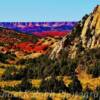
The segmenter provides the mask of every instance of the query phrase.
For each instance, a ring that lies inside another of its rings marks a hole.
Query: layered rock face
[[[76,53],[79,53],[85,50],[85,49],[89,49],[98,48],[100,47],[100,6],[98,5],[90,15],[85,15],[82,19],[82,20],[78,22],[78,23],[69,35],[64,37],[60,42],[56,44],[56,47],[54,49],[51,53],[50,58],[52,59],[57,58],[61,57],[60,56],[63,52],[63,51],[67,52],[67,56],[71,58],[76,58],[74,57],[78,54]]]
[[[100,47],[100,6],[97,6],[94,10],[92,14],[90,14],[90,16],[86,19],[83,29],[82,28],[81,36],[83,47],[94,48]]]

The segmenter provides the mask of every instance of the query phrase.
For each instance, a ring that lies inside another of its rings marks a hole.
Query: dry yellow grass
[[[3,71],[1,69],[3,65],[3,67],[4,71],[7,67],[13,67],[14,65],[17,69],[24,68],[26,66],[24,65],[20,65],[10,64],[6,64],[0,63],[0,71]]]
[[[32,92],[19,92],[11,91],[13,92],[9,91],[11,92],[7,91],[10,93],[14,95],[15,96],[17,96],[23,98],[25,100],[31,100],[32,98],[36,98],[36,100],[46,100],[48,96],[50,96],[54,99],[52,100],[61,100],[65,97],[69,98],[67,99],[70,100],[82,100],[82,97],[77,95],[72,95],[68,93],[44,93],[34,92],[36,93]],[[97,86],[100,85],[100,77],[98,78],[92,78],[91,75],[87,75],[86,73],[80,73],[82,74],[78,75],[78,77],[82,84],[82,85],[84,89],[87,85],[88,84],[91,89],[93,89]],[[13,86],[18,84],[22,81],[2,81],[1,83],[0,81],[0,86],[4,87],[5,86]],[[32,80],[32,82],[33,86],[38,87],[40,86],[41,80],[37,80],[36,79]],[[69,84],[72,80],[71,81],[70,77],[64,76],[63,81],[64,79],[65,84]]]
[[[21,81],[15,81],[17,80],[13,81],[1,81],[0,83],[0,87],[10,86],[13,87],[18,84],[20,84]]]
[[[87,86],[87,85],[93,90],[98,86],[100,86],[100,77],[96,78],[92,78],[91,76],[86,74],[86,73],[83,74],[82,72],[78,77],[82,85],[82,86],[84,90]],[[1,87],[8,86],[14,86],[20,83],[22,81],[18,81],[14,80],[15,81],[1,81],[0,84]],[[32,79],[32,81],[31,81],[33,85],[34,86],[38,88],[40,86],[41,80],[42,79]],[[71,82],[73,81],[69,78],[71,77],[64,76],[63,80],[66,85],[67,85]],[[3,73],[3,72],[2,71],[2,73]]]
[[[6,69],[0,68],[0,76],[2,76],[5,70]]]
[[[67,85],[71,82],[73,81],[69,78],[71,77],[65,76],[64,76],[63,80],[66,85]]]
[[[33,58],[31,59],[36,58],[42,55],[42,53],[34,53],[24,56],[23,59],[26,59]],[[22,58],[21,58],[21,59],[22,59]]]
[[[14,87],[16,85],[21,83],[21,81],[17,81],[16,80],[12,81],[1,81],[0,84],[1,87],[9,86]],[[37,79],[38,80],[35,79],[33,80],[32,81],[32,85],[38,88],[40,86],[41,80]]]
[[[7,91],[10,93],[14,95],[15,96],[23,98],[25,100],[31,100],[32,98],[36,98],[36,100],[47,100],[47,97],[50,96],[51,96],[53,100],[61,100],[65,97],[69,99],[67,100],[82,100],[82,97],[77,95],[72,95],[68,93],[49,93],[45,92],[47,93],[43,93],[35,92],[37,93],[29,92],[11,92]]]
[[[32,80],[32,85],[38,88],[40,86],[41,82],[41,80],[37,80],[39,79],[35,80]]]
[[[82,84],[83,89],[84,89],[88,86],[89,87],[93,90],[98,86],[100,86],[100,77],[96,78],[92,78],[92,76],[88,74],[84,71],[82,71],[78,76],[78,78]]]
[[[12,66],[11,64],[6,64],[0,63],[0,68],[3,66],[5,68]]]

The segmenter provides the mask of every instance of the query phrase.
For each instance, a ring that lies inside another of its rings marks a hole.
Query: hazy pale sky
[[[3,21],[6,22],[14,22],[21,21],[27,22],[29,21],[36,22],[53,21],[77,21],[81,19],[86,13],[90,13],[94,8],[97,4],[100,5],[100,0],[0,0],[0,21],[3,22]]]

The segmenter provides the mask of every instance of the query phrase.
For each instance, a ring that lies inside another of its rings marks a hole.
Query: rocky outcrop
[[[71,58],[76,58],[74,57],[78,54],[76,53],[79,53],[85,50],[85,49],[89,49],[98,48],[100,47],[100,6],[98,5],[90,15],[85,15],[82,19],[82,20],[78,22],[78,23],[69,35],[64,37],[60,42],[56,44],[56,46],[53,50],[50,56],[51,59],[58,58],[59,58],[63,51],[68,52],[68,55],[67,56]]]
[[[82,30],[81,36],[83,47],[93,48],[100,47],[100,6],[97,6],[93,12],[86,20],[84,26]]]

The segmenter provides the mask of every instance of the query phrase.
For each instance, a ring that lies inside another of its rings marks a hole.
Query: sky
[[[100,0],[0,0],[0,22],[21,22],[19,21],[24,22],[46,22],[59,21],[57,22],[64,21],[78,21],[86,14],[88,14],[93,10],[96,5],[100,5]]]

